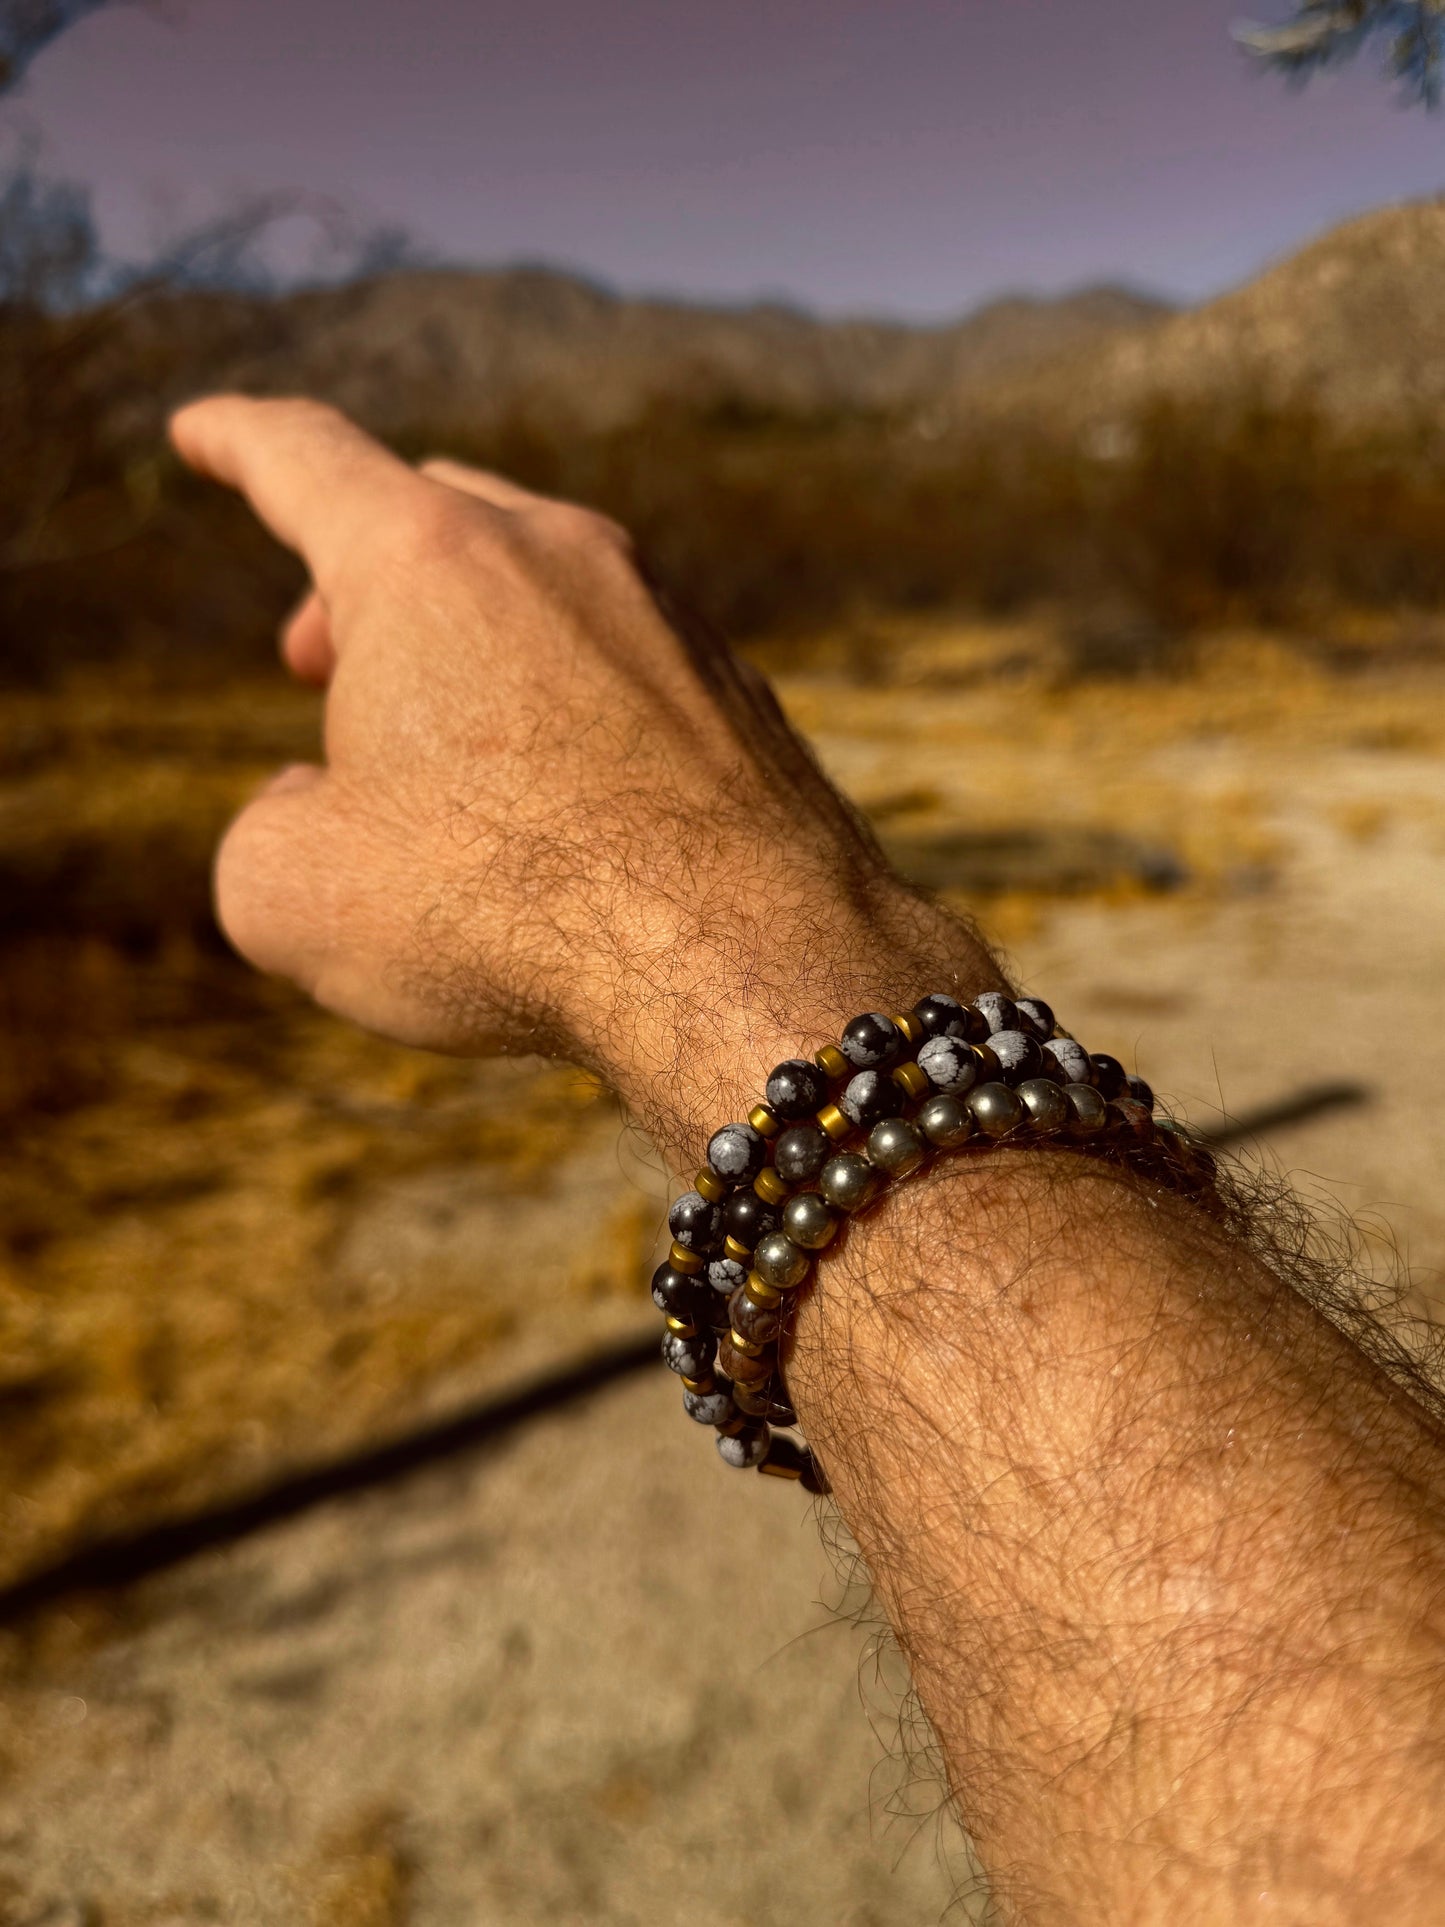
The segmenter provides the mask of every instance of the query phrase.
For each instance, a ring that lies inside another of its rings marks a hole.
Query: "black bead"
[[[751,1251],[761,1239],[780,1227],[781,1217],[777,1209],[764,1201],[752,1189],[737,1192],[727,1200],[722,1212],[724,1233]]]
[[[964,1009],[956,1000],[943,994],[934,994],[922,998],[914,1007],[914,1013],[927,1037],[942,1036],[961,1038],[966,1036],[967,1021]]]
[[[696,1380],[703,1377],[710,1369],[716,1355],[717,1341],[711,1331],[700,1331],[687,1337],[669,1330],[663,1334],[660,1349],[665,1364],[676,1374]]]
[[[781,1120],[793,1120],[813,1116],[828,1100],[828,1080],[820,1068],[802,1059],[789,1059],[776,1066],[768,1078],[765,1090],[766,1102]]]
[[[654,1304],[666,1314],[693,1322],[708,1322],[711,1310],[708,1300],[720,1301],[716,1293],[703,1283],[702,1279],[677,1272],[670,1264],[662,1263],[654,1272],[651,1282],[651,1293]]]
[[[707,1147],[707,1162],[714,1173],[728,1183],[750,1184],[762,1169],[767,1157],[767,1141],[750,1125],[743,1123],[725,1125],[712,1136]]]
[[[1037,1078],[1043,1074],[1044,1060],[1040,1046],[1033,1036],[1022,1030],[1008,1030],[992,1033],[987,1046],[997,1058],[1003,1078],[1012,1085]]]
[[[1123,1065],[1113,1056],[1103,1053],[1092,1053],[1092,1059],[1095,1075],[1095,1086],[1107,1101],[1126,1093],[1127,1079]]]
[[[1156,1102],[1154,1093],[1150,1085],[1141,1077],[1132,1074],[1127,1077],[1127,1089],[1129,1095],[1152,1111]]]
[[[831,1142],[820,1128],[812,1124],[796,1124],[782,1132],[775,1140],[773,1150],[774,1164],[780,1177],[791,1186],[812,1183],[833,1149]]]
[[[722,1242],[722,1214],[720,1206],[705,1199],[694,1190],[683,1194],[671,1207],[668,1217],[669,1228],[675,1241],[685,1249],[706,1255],[716,1250]]]
[[[1040,999],[1030,997],[1017,1000],[1016,1007],[1020,1021],[1020,1027],[1026,1030],[1041,1044],[1053,1036],[1056,1022],[1055,1015],[1051,1007]]]
[[[876,1070],[891,1066],[901,1054],[903,1039],[891,1017],[878,1011],[858,1016],[845,1027],[840,1042],[843,1055],[857,1070]]]
[[[999,992],[985,992],[975,999],[975,1006],[986,1022],[990,1032],[1013,1030],[1019,1028],[1017,1007],[1011,999]]]
[[[848,1083],[839,1099],[839,1106],[847,1117],[860,1128],[867,1129],[884,1119],[901,1116],[906,1104],[904,1092],[885,1073],[875,1070],[864,1070],[855,1075]]]

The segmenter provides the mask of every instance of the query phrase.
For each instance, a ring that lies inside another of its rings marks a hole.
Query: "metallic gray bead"
[[[904,1176],[916,1170],[924,1160],[926,1146],[919,1132],[913,1124],[903,1119],[887,1119],[874,1126],[867,1139],[866,1154],[871,1164],[893,1176]]]
[[[1041,999],[1027,997],[1016,1000],[1016,1007],[1021,1027],[1032,1035],[1041,1043],[1052,1038],[1055,1026],[1055,1016],[1051,1007]]]
[[[1033,1128],[1040,1133],[1054,1133],[1066,1130],[1075,1116],[1072,1107],[1058,1084],[1046,1078],[1027,1079],[1017,1086],[1017,1095],[1024,1105]]]
[[[962,1040],[946,1036],[930,1038],[919,1050],[916,1061],[935,1089],[960,1094],[972,1087],[978,1077],[978,1062],[974,1048]]]
[[[998,1062],[1002,1078],[1014,1085],[1043,1074],[1044,1061],[1038,1042],[1027,1032],[1016,1029],[997,1032],[990,1036],[987,1048],[992,1051]]]
[[[917,1116],[916,1123],[930,1143],[940,1149],[951,1149],[967,1141],[973,1134],[976,1127],[972,1115],[958,1097],[945,1093],[940,1093],[925,1101]]]
[[[764,1238],[753,1253],[754,1268],[765,1283],[779,1290],[792,1289],[801,1284],[808,1275],[810,1263],[807,1253],[782,1232],[775,1232]]]
[[[985,992],[974,999],[974,1006],[983,1016],[988,1024],[990,1032],[1012,1030],[1018,1028],[1018,1013],[1015,1003],[1001,992]]]
[[[706,1267],[706,1279],[716,1292],[729,1296],[746,1281],[748,1270],[746,1266],[729,1257],[713,1259]]]
[[[853,1152],[843,1152],[831,1158],[821,1172],[819,1182],[822,1196],[838,1210],[849,1213],[856,1212],[865,1206],[875,1194],[879,1183],[878,1174],[863,1157]]]
[[[728,1424],[738,1415],[727,1380],[719,1380],[713,1392],[700,1393],[683,1390],[683,1405],[688,1416],[699,1423],[712,1426]]]
[[[1055,1038],[1045,1043],[1042,1048],[1046,1063],[1054,1067],[1061,1083],[1068,1084],[1092,1085],[1094,1077],[1094,1067],[1089,1053],[1075,1039]]]
[[[694,1379],[703,1377],[711,1368],[716,1353],[716,1344],[711,1332],[698,1332],[695,1336],[687,1337],[669,1330],[663,1336],[660,1349],[663,1359],[669,1369],[681,1376]]]
[[[822,1249],[837,1231],[838,1219],[833,1207],[817,1192],[804,1192],[790,1199],[783,1211],[783,1232],[798,1246],[809,1251]]]
[[[990,1082],[977,1087],[968,1094],[967,1103],[981,1131],[992,1139],[1002,1137],[1019,1128],[1026,1114],[1022,1101],[1013,1089],[1001,1083]]]
[[[1061,1087],[1061,1094],[1068,1103],[1073,1114],[1069,1129],[1070,1135],[1077,1138],[1091,1137],[1104,1131],[1108,1123],[1108,1110],[1106,1102],[1101,1093],[1091,1085],[1081,1082],[1070,1082]]]
[[[720,1435],[717,1440],[717,1449],[725,1463],[737,1469],[746,1469],[758,1466],[766,1458],[771,1441],[771,1430],[764,1421],[749,1425],[740,1432]]]

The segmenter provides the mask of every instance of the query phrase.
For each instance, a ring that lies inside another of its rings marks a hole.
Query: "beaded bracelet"
[[[810,1492],[827,1492],[827,1482],[806,1444],[780,1435],[798,1425],[782,1377],[777,1348],[797,1292],[842,1222],[873,1204],[888,1183],[919,1171],[932,1156],[1044,1139],[1139,1165],[1172,1188],[1196,1194],[1212,1183],[1215,1160],[1176,1120],[1156,1115],[1154,1092],[1110,1055],[1089,1052],[1057,1024],[1047,1003],[989,991],[966,1006],[941,993],[923,997],[908,1014],[866,1013],[846,1025],[839,1044],[778,1064],[746,1122],[725,1125],[709,1140],[706,1164],[669,1214],[672,1249],[652,1277],[652,1299],[666,1315],[662,1357],[682,1379],[687,1415],[716,1429],[718,1453],[732,1466],[801,1481]]]

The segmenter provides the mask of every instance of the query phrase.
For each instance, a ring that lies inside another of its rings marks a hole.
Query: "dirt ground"
[[[639,1375],[376,1492],[330,1504],[121,1590],[64,1597],[0,1633],[0,1924],[111,1927],[160,1922],[669,1923],[697,1912],[736,1923],[918,1923],[976,1913],[963,1845],[898,1731],[893,1674],[859,1667],[867,1639],[834,1613],[842,1586],[795,1489],[724,1475],[659,1373]],[[666,1181],[604,1094],[555,1067],[445,1065],[359,1038],[229,965],[204,934],[203,850],[226,809],[272,758],[305,752],[308,700],[266,688],[207,704],[95,687],[7,711],[0,758],[0,862],[9,1053],[3,1095],[15,1148],[0,1170],[0,1560],[13,1581],[106,1534],[226,1499],[653,1324],[643,1283]],[[1442,1284],[1445,1039],[1435,1008],[1445,946],[1445,671],[1364,639],[1347,658],[1251,636],[1213,638],[1196,674],[1164,683],[1064,683],[1038,632],[918,629],[890,637],[890,674],[860,680],[847,648],[821,649],[783,685],[788,705],[908,868],[976,907],[1072,1028],[1137,1063],[1178,1110],[1206,1125],[1326,1082],[1356,1082],[1365,1097],[1280,1131],[1263,1146],[1309,1192],[1354,1214],[1368,1266],[1407,1260],[1422,1303]],[[525,1254],[548,1251],[545,1292]]]

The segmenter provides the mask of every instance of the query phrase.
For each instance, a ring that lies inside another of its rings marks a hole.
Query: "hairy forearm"
[[[1426,1415],[1225,1222],[1121,1169],[1067,1151],[998,1150],[954,1160],[898,1190],[831,1247],[799,1312],[789,1365],[790,1388],[941,1737],[954,1793],[1012,1918],[1034,1921],[1154,1920],[1183,1905],[1192,1920],[1355,1919],[1364,1900],[1402,1920],[1435,1918],[1442,1864],[1433,1847],[1433,1793],[1445,1783],[1439,1691],[1445,1657],[1445,1464]],[[683,994],[680,953],[646,1068],[629,1075],[679,1169],[688,1169],[711,1126],[741,1108],[767,1066],[858,1007],[905,1007],[926,987],[973,993],[999,971],[970,932],[902,892],[871,930],[866,919],[811,950],[790,981],[785,934],[710,955],[706,989]]]

